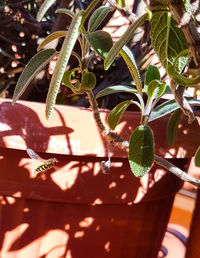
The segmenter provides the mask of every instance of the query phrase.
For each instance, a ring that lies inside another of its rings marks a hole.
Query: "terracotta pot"
[[[108,150],[105,142],[97,128],[92,116],[92,112],[88,109],[66,106],[56,106],[49,122],[45,118],[45,104],[21,101],[12,107],[10,100],[0,99],[0,165],[1,169],[0,178],[1,211],[0,221],[1,257],[71,257],[75,258],[132,257],[157,257],[169,218],[175,194],[182,187],[182,182],[173,175],[156,166],[154,166],[149,174],[140,179],[135,178],[129,167],[126,151],[115,147],[111,148],[112,162],[110,175],[103,174],[99,162],[107,159]],[[164,118],[151,123],[156,143],[155,150],[158,155],[173,158],[173,162],[182,168],[187,161],[187,157],[193,155],[195,146],[199,144],[200,132],[195,132],[195,140],[193,136],[199,121],[191,125],[186,137],[184,127],[180,128],[179,135],[185,137],[183,141],[177,140],[175,148],[169,148],[166,141],[165,129],[168,118]],[[34,171],[41,162],[29,158],[26,152],[26,148],[30,148],[36,151],[42,158],[47,159],[54,157],[58,160],[57,169],[52,168],[46,172],[45,176],[39,178],[35,176]],[[139,123],[139,113],[126,112],[117,129],[121,136],[128,139],[131,132]],[[109,111],[101,111],[102,121],[106,120]],[[192,141],[195,145],[191,147],[188,141]]]

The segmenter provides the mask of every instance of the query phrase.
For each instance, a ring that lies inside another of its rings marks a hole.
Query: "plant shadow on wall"
[[[180,181],[174,176],[168,173],[163,177],[159,177],[160,171],[155,165],[149,174],[139,181],[133,174],[126,158],[112,158],[112,164],[110,174],[106,175],[102,173],[100,165],[101,158],[92,156],[53,155],[59,160],[57,172],[53,169],[46,172],[44,180],[35,177],[29,167],[30,160],[24,160],[27,156],[26,151],[1,148],[1,155],[0,166],[2,167],[0,185],[2,195],[1,200],[1,212],[3,220],[1,225],[1,250],[7,249],[9,253],[27,247],[44,236],[48,236],[49,239],[56,238],[55,243],[52,248],[46,250],[44,256],[62,247],[63,257],[69,251],[72,257],[80,257],[81,253],[89,254],[93,258],[98,248],[99,257],[115,257],[120,250],[120,246],[126,244],[128,235],[134,231],[135,238],[142,239],[148,238],[148,234],[143,235],[138,228],[138,223],[142,223],[144,228],[148,226],[149,221],[144,219],[145,213],[143,209],[143,203],[148,202],[149,216],[153,210],[150,200],[154,200],[159,210],[166,204],[158,193],[159,189],[165,189],[164,194],[169,191],[172,178],[177,190],[180,186]],[[33,147],[43,152],[47,150],[51,135],[65,135],[66,148],[70,149],[70,154],[74,154],[69,135],[74,131],[67,125],[58,108],[53,112],[58,113],[63,126],[44,127],[37,113],[24,105],[18,104],[14,107],[8,102],[0,105],[1,115],[0,123],[5,125],[6,130],[1,132],[1,147],[7,147],[7,137],[13,136],[22,138],[26,148]],[[3,245],[4,241],[8,235],[20,231],[8,247]],[[112,248],[116,242],[116,236],[120,239],[120,234],[124,234],[123,241],[119,243],[118,248]],[[157,222],[157,216],[151,221],[155,231],[160,226]],[[13,127],[16,120],[6,112],[14,113],[18,118],[18,125]],[[98,241],[98,245],[94,251],[91,245]],[[184,165],[184,158],[175,165]],[[48,159],[50,154],[43,154],[43,159]],[[40,139],[36,141],[38,145],[32,145],[35,138]],[[122,135],[128,133],[125,126]],[[162,220],[161,211],[158,219]],[[148,175],[149,180],[143,182]],[[128,122],[122,118],[121,122]],[[135,201],[139,203],[132,206]],[[41,139],[42,146],[39,144]]]
[[[17,104],[14,106],[9,102],[3,102],[0,106],[1,113],[2,115],[0,119],[0,123],[5,125],[5,121],[1,118],[6,118],[6,123],[9,127],[5,129],[5,131],[1,130],[0,134],[0,138],[1,146],[7,147],[4,143],[4,137],[9,136],[14,136],[16,135],[22,138],[28,148],[34,148],[36,147],[33,139],[36,134],[38,138],[38,142],[40,142],[40,150],[45,151],[48,146],[49,137],[52,135],[66,135],[66,141],[68,145],[67,147],[70,151],[71,149],[68,135],[73,132],[73,129],[67,127],[61,115],[57,109],[57,112],[63,126],[56,126],[48,128],[48,127],[45,128],[40,121],[37,113],[30,108],[26,106],[21,104]]]

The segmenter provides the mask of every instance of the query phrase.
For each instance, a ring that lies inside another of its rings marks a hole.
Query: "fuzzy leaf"
[[[176,23],[174,19],[171,17],[171,13],[167,10],[163,10],[161,11],[153,12],[152,14],[152,18],[150,21],[150,31],[152,43],[153,47],[159,58],[163,66],[167,69],[169,64],[173,64],[174,61],[177,55],[184,50],[188,48],[187,46],[187,42],[183,33],[181,29],[178,28]],[[177,71],[181,72],[187,61],[187,57],[186,56],[182,56],[177,63]]]
[[[98,55],[104,59],[105,59],[107,55],[113,44],[112,38],[109,33],[105,31],[104,31],[101,30],[90,33],[86,33],[86,35],[85,35],[92,47],[98,54]]]
[[[120,53],[127,65],[134,81],[139,94],[142,96],[142,84],[138,68],[134,57],[133,54],[130,49],[126,46],[124,46],[120,52]]]
[[[47,11],[54,3],[56,0],[44,0],[44,1],[40,7],[39,12],[38,10],[37,16],[36,18],[38,22],[40,22]]]
[[[146,174],[150,170],[154,160],[154,140],[152,131],[149,126],[139,125],[133,132],[130,138],[129,145],[129,152],[128,157],[131,169],[133,173],[136,177],[141,177]]]
[[[96,98],[103,97],[108,95],[117,93],[121,92],[136,93],[137,93],[137,90],[132,87],[123,85],[114,85],[116,86],[111,86],[106,88],[99,92],[96,96]]]
[[[169,100],[162,104],[161,104],[154,109],[151,113],[150,118],[148,120],[149,122],[160,118],[167,115],[176,110],[180,107],[179,106],[175,101],[176,100]],[[200,101],[198,100],[194,100],[190,98],[186,98],[189,104],[192,105],[200,105]]]
[[[169,65],[168,70],[169,75],[179,84],[183,86],[191,86],[191,87],[196,85],[200,83],[200,77],[198,76],[191,78],[186,77],[176,72],[174,67],[173,65]]]
[[[62,37],[65,37],[67,32],[65,31],[58,31],[54,32],[46,37],[39,46],[38,45],[37,51],[39,51],[43,48],[49,43],[55,39]]]
[[[172,115],[169,120],[168,122],[167,129],[167,137],[168,143],[170,146],[174,146],[173,145],[175,141],[176,136],[178,128],[178,124],[180,120],[182,112],[181,109],[177,109]]]
[[[147,95],[150,97],[148,98],[154,99],[159,98],[165,91],[166,87],[166,83],[158,80],[153,80],[148,84]]]
[[[52,49],[47,49],[39,52],[34,56],[30,60],[21,74],[18,80],[13,96],[13,104],[17,101],[26,89],[37,73],[41,71],[57,53],[56,50]]]
[[[81,23],[82,19],[82,12],[80,11],[74,18],[68,30],[61,49],[54,71],[50,84],[46,102],[46,116],[48,120],[50,116],[56,101],[57,94],[60,86],[61,81],[67,65],[73,49],[77,39],[79,35],[79,27]]]
[[[110,66],[113,62],[115,58],[119,53],[121,49],[125,46],[134,35],[134,34],[138,27],[139,27],[144,23],[148,16],[148,14],[146,13],[143,15],[135,21],[135,22],[131,24],[123,36],[113,45],[108,54],[105,60],[104,61],[104,69],[107,70],[108,70]]]
[[[111,7],[102,6],[100,7],[96,10],[95,11],[91,16],[88,23],[88,32],[92,32],[95,31],[104,20],[108,14],[108,13],[112,11],[114,9]]]
[[[62,76],[62,81],[67,87],[72,88],[73,88],[73,85],[71,83],[71,74],[75,71],[71,70],[72,71],[67,70],[66,72],[65,70],[63,77]]]
[[[198,167],[200,167],[200,147],[199,147],[196,152],[195,157],[195,165]]]
[[[82,75],[81,88],[84,90],[91,90],[95,87],[96,83],[96,77],[94,73],[90,72],[84,72],[83,77]]]
[[[157,67],[153,65],[149,65],[149,66],[146,73],[145,82],[145,90],[147,93],[147,85],[153,80],[160,80],[160,75],[159,71]]]
[[[86,10],[83,11],[82,16],[82,21],[81,25],[83,25],[85,21],[91,13],[92,11],[98,3],[100,1],[98,0],[93,0],[93,2],[92,0]]]
[[[60,13],[65,14],[71,17],[72,18],[76,17],[75,16],[75,13],[67,9],[63,8],[58,8],[60,9],[57,9],[55,13]]]
[[[122,116],[124,112],[131,103],[131,100],[127,100],[125,101],[124,101],[117,105],[110,113],[108,117],[108,122],[109,126],[113,131],[117,125],[117,124]]]

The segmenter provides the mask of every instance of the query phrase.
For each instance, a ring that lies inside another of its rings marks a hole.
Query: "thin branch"
[[[111,0],[106,1],[116,10],[117,10],[125,17],[131,22],[135,22],[135,21],[137,18],[137,16],[133,13],[126,7],[123,8],[116,4],[116,2]]]
[[[175,19],[180,27],[181,27],[184,34],[186,38],[192,55],[195,63],[197,67],[199,67],[200,61],[200,35],[197,29],[197,27],[194,20],[193,19],[192,15],[190,15],[185,11],[184,2],[185,1],[179,0],[167,0],[167,3],[174,16]],[[199,4],[199,0],[195,0],[190,6],[192,10],[193,14],[195,14],[198,12]]]
[[[180,85],[177,86],[177,82],[176,84],[172,79],[171,81],[170,86],[176,102],[177,102],[183,112],[188,118],[188,123],[191,124],[195,119],[194,113],[188,101],[185,99],[184,94],[185,87],[184,87]]]
[[[92,110],[94,119],[103,136],[105,137],[108,142],[116,144],[128,150],[129,146],[129,142],[125,140],[115,133],[110,131],[110,129],[106,128],[103,124],[101,120],[99,111],[95,96],[93,95],[92,91],[88,91],[87,93],[88,97]],[[200,180],[196,179],[177,167],[163,158],[160,157],[155,154],[154,157],[155,162],[159,165],[175,175],[184,181],[188,182],[198,187],[200,187]]]
[[[155,162],[159,165],[166,169],[170,172],[177,176],[178,177],[182,180],[190,183],[198,187],[200,187],[200,180],[196,179],[180,169],[165,159],[160,157],[156,155],[154,155]]]
[[[93,116],[96,123],[101,132],[105,138],[106,138],[108,142],[118,144],[116,145],[120,144],[123,148],[124,147],[128,148],[129,144],[129,142],[123,139],[118,135],[117,134],[110,131],[110,129],[106,128],[102,122],[100,116],[100,114],[98,108],[98,104],[97,104],[95,96],[94,96],[92,91],[87,91],[88,98],[93,112]]]

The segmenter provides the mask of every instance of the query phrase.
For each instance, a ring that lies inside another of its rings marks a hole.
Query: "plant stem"
[[[88,98],[92,109],[94,119],[103,136],[105,137],[108,142],[121,146],[122,148],[126,148],[128,151],[129,146],[129,142],[125,140],[115,133],[110,131],[110,129],[106,128],[103,123],[100,117],[100,114],[98,109],[98,105],[92,91],[87,91]],[[155,154],[154,157],[154,161],[159,165],[175,175],[184,181],[188,182],[198,187],[200,187],[200,180],[196,179],[174,165],[165,159]]]
[[[170,172],[172,173],[184,181],[188,182],[198,187],[200,187],[200,180],[196,179],[180,169],[165,159],[156,155],[154,155],[155,162],[159,165],[166,169]]]
[[[125,147],[128,148],[129,144],[129,142],[123,139],[118,135],[115,133],[111,132],[109,128],[106,128],[102,122],[98,108],[98,104],[97,104],[95,96],[94,96],[92,91],[87,91],[88,98],[92,109],[94,119],[97,125],[101,132],[108,142],[121,145],[121,147]]]
[[[121,7],[117,4],[116,3],[115,1],[110,0],[106,1],[116,10],[120,11],[124,17],[126,17],[129,21],[134,22],[137,18],[137,16],[133,13],[126,7],[123,8]]]

